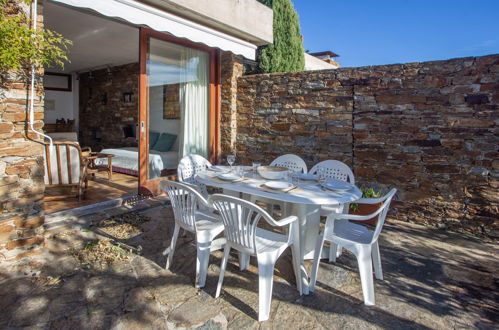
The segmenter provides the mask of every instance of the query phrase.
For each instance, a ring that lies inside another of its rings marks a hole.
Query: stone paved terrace
[[[437,329],[460,328],[493,328],[499,317],[499,307],[497,243],[483,242],[473,237],[428,228],[412,224],[389,220],[381,237],[381,250],[385,281],[375,281],[376,307],[363,306],[357,267],[352,255],[344,253],[335,265],[321,262],[317,291],[312,295],[300,297],[295,290],[289,254],[281,258],[276,267],[270,320],[262,323],[257,322],[257,270],[253,259],[249,271],[239,272],[235,253],[230,259],[221,297],[215,300],[214,296],[222,252],[217,251],[212,255],[206,287],[202,290],[194,289],[195,246],[190,235],[180,238],[171,271],[163,270],[167,258],[161,253],[169,243],[173,228],[172,212],[169,207],[162,206],[135,213],[110,218],[114,210],[82,219],[94,222],[90,229],[77,229],[56,234],[48,231],[45,243],[46,253],[24,265],[0,264],[0,328],[103,329],[187,328],[214,329],[298,328],[357,329],[382,328],[388,329],[433,328]],[[133,253],[126,252],[108,242],[123,242]]]

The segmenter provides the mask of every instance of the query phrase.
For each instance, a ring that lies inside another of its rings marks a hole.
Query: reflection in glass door
[[[149,130],[148,139],[148,159],[149,163],[147,180],[161,177],[167,170],[176,169],[178,162],[183,155],[194,153],[205,157],[209,156],[209,78],[210,58],[209,53],[151,37],[149,37],[146,67],[147,78],[146,85],[148,120],[147,126]]]

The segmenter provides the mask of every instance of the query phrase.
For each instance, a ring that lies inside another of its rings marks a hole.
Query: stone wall
[[[237,122],[237,79],[243,75],[244,71],[244,66],[241,58],[229,52],[223,52],[221,56],[221,147],[222,153],[221,157],[224,158],[227,153],[235,149]]]
[[[135,131],[135,126],[138,122],[138,100],[139,68],[138,63],[123,65],[95,71],[90,74],[86,73],[79,75],[79,136],[82,146],[89,146],[96,150],[112,147],[138,146],[134,137],[125,138],[123,127],[130,127]],[[130,102],[125,102],[124,93],[132,93]]]
[[[35,134],[27,131],[29,88],[29,81],[21,74],[13,72],[1,74],[0,81],[0,261],[5,260],[18,259],[39,253],[40,247],[43,242],[43,226],[44,221],[43,204],[44,185],[43,180],[43,147],[40,143],[41,139]],[[37,74],[35,104],[34,102],[35,118],[34,127],[39,131],[43,126],[43,104],[44,96],[41,78],[44,71],[40,70]],[[40,28],[44,27],[41,14],[37,19]],[[29,13],[29,8],[23,4],[25,13]],[[41,4],[37,12],[42,13]]]
[[[497,236],[499,196],[498,192],[499,162],[497,127],[499,115],[499,55],[457,59],[442,61],[295,73],[246,76],[239,78],[237,93],[237,124],[235,149],[241,162],[249,162],[254,159],[269,163],[275,156],[285,153],[296,153],[304,158],[310,166],[324,159],[339,159],[351,165],[359,182],[385,188],[396,187],[399,192],[392,211],[392,217],[403,220],[425,223],[456,229]]]
[[[290,153],[300,154],[310,166],[324,159],[338,159],[352,166],[352,123],[353,89],[351,85],[338,83],[335,71],[310,71],[306,72],[245,76],[239,79],[237,93],[237,133],[236,148],[238,157],[242,163],[256,160],[267,163],[279,155]]]

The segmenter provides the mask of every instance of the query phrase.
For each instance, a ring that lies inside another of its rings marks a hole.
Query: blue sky
[[[499,53],[499,0],[411,0],[292,0],[299,15],[305,48],[313,52],[330,50],[340,55],[338,60],[343,67],[413,62],[492,54]]]

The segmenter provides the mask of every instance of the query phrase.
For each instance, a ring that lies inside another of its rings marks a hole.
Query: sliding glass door
[[[213,69],[213,50],[198,46],[194,47],[186,42],[180,43],[172,42],[171,38],[164,35],[150,32],[146,33],[142,32],[141,45],[140,118],[140,183],[143,193],[157,193],[157,184],[160,178],[174,174],[179,160],[185,155],[194,153],[209,158],[213,155],[212,138],[215,134],[211,131],[217,128],[211,123],[215,118],[212,107],[218,101],[217,93],[213,93],[214,78]]]

